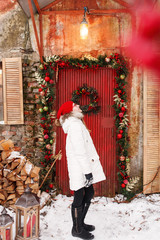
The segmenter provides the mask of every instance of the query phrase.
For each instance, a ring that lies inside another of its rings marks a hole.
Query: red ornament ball
[[[49,83],[52,84],[55,82],[52,80],[50,80]]]
[[[122,118],[124,114],[121,112],[119,114],[120,119],[121,118]]]
[[[47,188],[46,190],[47,194],[49,191]]]
[[[48,134],[44,135],[44,139],[48,139],[50,137],[47,135]]]
[[[126,185],[123,183],[121,185],[122,188],[125,188]]]
[[[118,93],[121,94],[123,92],[120,90],[118,90]]]
[[[39,92],[42,92],[44,90],[41,88],[39,88]]]
[[[122,134],[123,132],[123,130],[119,130],[119,133]]]
[[[117,139],[121,139],[122,138],[122,134],[117,134]]]
[[[125,110],[125,107],[122,107],[121,110],[123,112],[125,112],[126,108]]]
[[[50,77],[48,76],[46,76],[45,79],[46,82],[49,82],[50,81]]]

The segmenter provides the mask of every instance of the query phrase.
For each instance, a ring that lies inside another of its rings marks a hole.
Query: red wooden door
[[[71,100],[72,92],[77,89],[78,86],[82,86],[85,82],[89,86],[95,88],[98,92],[100,99],[99,104],[101,107],[101,111],[97,115],[93,114],[89,116],[86,114],[84,119],[88,127],[91,131],[91,136],[92,138],[100,158],[107,180],[102,182],[94,185],[95,191],[95,196],[114,196],[115,192],[116,165],[116,147],[115,130],[113,116],[114,116],[113,103],[114,83],[115,71],[111,69],[102,68],[97,70],[65,69],[61,69],[59,72],[59,77],[57,85],[57,110],[66,101]],[[57,140],[56,145],[57,153],[61,148],[62,152],[62,160],[57,162],[56,171],[56,176],[59,186],[62,190],[63,194],[70,194],[69,186],[66,155],[65,152],[65,139],[66,137],[61,127],[57,127]],[[83,102],[84,105],[89,103],[89,98],[83,101],[88,101],[88,102]]]

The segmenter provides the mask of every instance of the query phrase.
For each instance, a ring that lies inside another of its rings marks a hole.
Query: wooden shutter
[[[160,192],[160,173],[158,173],[158,174],[154,181],[148,185],[145,185],[148,183],[152,180],[157,171],[157,169],[160,165],[160,110],[160,92],[159,87],[157,83],[159,79],[158,78],[154,73],[150,72],[149,72],[145,75],[144,80],[144,97],[143,101],[144,105],[144,156],[143,164],[144,162],[143,177],[143,182],[144,186],[143,189],[145,194],[150,193]]]
[[[22,73],[22,63],[21,58],[17,57],[19,58],[6,58],[2,59],[2,65],[3,73],[2,71],[3,77],[3,88],[4,108],[4,123],[9,125],[16,124],[22,124],[24,123],[23,104],[23,94]]]

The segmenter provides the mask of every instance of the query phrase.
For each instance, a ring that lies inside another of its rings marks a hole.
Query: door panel
[[[101,107],[101,111],[97,115],[93,114],[89,115],[87,114],[84,119],[89,130],[91,130],[91,136],[95,145],[101,161],[107,180],[100,183],[94,185],[95,191],[95,196],[114,196],[115,192],[116,176],[116,147],[115,130],[113,116],[114,116],[113,103],[113,98],[115,79],[115,73],[113,69],[102,68],[97,70],[65,69],[61,69],[59,72],[59,77],[57,85],[57,110],[66,101],[71,100],[72,92],[77,89],[78,86],[82,86],[85,82],[89,86],[95,88],[98,92],[100,99],[99,104]],[[61,161],[57,162],[56,171],[57,180],[63,194],[70,194],[69,186],[66,157],[65,152],[65,135],[61,127],[57,127],[57,144],[56,142],[57,153],[61,148],[63,156]],[[82,97],[80,102],[84,105],[89,103],[89,97]]]

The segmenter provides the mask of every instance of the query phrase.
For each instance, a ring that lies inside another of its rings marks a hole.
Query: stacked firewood
[[[35,166],[24,156],[20,155],[20,153],[16,151],[14,151],[14,145],[12,141],[10,140],[3,140],[1,141],[0,142],[0,204],[5,206],[9,206],[14,204],[19,197],[24,193],[24,189],[29,185],[33,192],[37,194],[39,189],[39,174],[40,168],[36,166]]]

